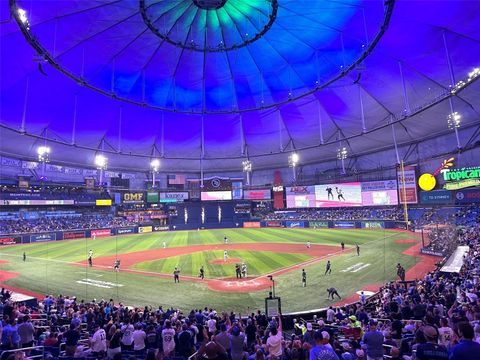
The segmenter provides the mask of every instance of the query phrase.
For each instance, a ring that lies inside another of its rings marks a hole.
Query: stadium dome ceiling
[[[447,131],[447,115],[454,111],[462,115],[462,128],[479,122],[480,88],[473,76],[457,91],[451,92],[459,81],[466,81],[473,69],[480,67],[480,2],[470,1],[269,0],[59,0],[10,0],[1,2],[1,109],[1,153],[34,158],[36,145],[48,142],[52,148],[52,161],[89,165],[96,150],[107,153],[112,167],[147,170],[150,157],[162,157],[162,167],[173,170],[198,170],[201,158],[206,170],[240,169],[241,160],[248,156],[256,168],[287,165],[288,152],[299,151],[302,163],[334,159],[338,147],[347,147],[350,155],[392,147],[392,127],[399,143],[407,143]]]

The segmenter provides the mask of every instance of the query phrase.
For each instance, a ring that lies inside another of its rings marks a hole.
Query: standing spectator
[[[369,327],[369,331],[366,332],[363,337],[363,343],[365,347],[368,360],[382,360],[384,355],[383,346],[384,337],[382,333],[377,330],[377,322],[374,320],[370,320]]]
[[[243,333],[241,328],[238,323],[235,323],[231,328],[231,332],[229,336],[231,345],[231,350],[230,354],[232,360],[242,360],[244,357],[244,350],[243,346],[245,342],[245,334]]]
[[[178,354],[184,358],[188,358],[192,353],[192,345],[193,341],[192,334],[188,328],[188,325],[184,323],[182,326],[182,329],[178,335],[178,341],[177,345],[178,345],[176,349]]]
[[[30,347],[33,346],[34,336],[35,330],[33,325],[30,320],[30,318],[27,314],[23,317],[23,321],[22,323],[18,325],[17,331],[20,338],[20,344],[22,348],[26,347]]]
[[[172,328],[171,323],[168,319],[166,322],[165,320],[165,327],[162,331],[162,337],[163,351],[165,356],[169,356],[174,353],[175,347],[175,343],[174,338],[175,334],[175,330]]]
[[[68,331],[63,334],[63,336],[65,339],[65,346],[66,356],[72,356],[74,355],[80,338],[80,334],[74,324],[70,324],[70,327]]]
[[[143,354],[143,353],[145,349],[145,344],[146,334],[142,327],[143,326],[139,324],[136,326],[136,330],[132,334],[134,346],[134,351],[139,354]]]
[[[416,352],[416,358],[419,360],[448,360],[448,352],[446,348],[442,345],[438,345],[438,333],[436,329],[432,326],[426,325],[421,330],[426,341],[425,343],[421,343],[417,345]]]
[[[449,360],[480,360],[480,344],[473,341],[474,334],[474,330],[472,326],[467,322],[460,322],[457,326],[457,332],[460,342],[452,348],[450,355]]]
[[[121,329],[122,335],[121,343],[123,351],[124,350],[132,350],[133,344],[133,338],[134,326],[130,323],[129,319],[127,319]]]
[[[334,350],[330,347],[323,345],[323,338],[321,329],[314,332],[314,336],[316,343],[315,347],[310,350],[310,354],[309,359],[312,360],[339,360],[339,359]]]
[[[450,349],[453,343],[453,341],[455,337],[454,331],[448,326],[448,319],[444,318],[443,317],[440,321],[440,323],[441,327],[438,329],[439,335],[438,343],[444,346],[448,349]]]
[[[283,352],[282,349],[282,339],[283,341],[282,332],[282,321],[280,313],[278,324],[278,328],[274,327],[270,328],[270,335],[266,342],[266,346],[267,350],[270,355],[270,359],[272,360],[281,358]]]
[[[107,348],[106,343],[106,336],[105,329],[101,328],[99,324],[95,324],[95,331],[93,336],[91,339],[91,345],[92,353],[97,356],[101,356],[102,355],[106,352]]]
[[[114,325],[112,325],[109,330],[108,334],[107,335],[107,340],[108,346],[107,353],[108,359],[113,359],[113,358],[117,353],[121,353],[121,339],[122,337],[121,330]]]
[[[210,315],[210,319],[207,322],[208,331],[210,335],[211,335],[215,334],[216,330],[216,326],[217,322],[214,315]]]

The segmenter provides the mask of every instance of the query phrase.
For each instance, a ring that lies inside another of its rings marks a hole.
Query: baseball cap
[[[355,315],[352,315],[348,318],[352,321],[356,321],[357,319]]]
[[[317,340],[321,340],[323,339],[322,332],[323,331],[318,330],[316,331],[315,331],[314,335],[314,339]]]

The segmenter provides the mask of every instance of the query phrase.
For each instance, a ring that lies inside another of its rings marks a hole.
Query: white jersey
[[[175,343],[174,338],[175,334],[175,330],[171,328],[166,328],[162,330],[163,350],[165,354],[169,354],[173,352],[175,348]]]
[[[227,259],[228,257],[228,255],[227,251],[224,251],[224,259]]]
[[[105,330],[101,329],[98,329],[94,334],[92,338],[92,343],[91,347],[93,352],[104,352],[107,350],[106,343],[106,335]]]
[[[93,257],[93,252],[91,249],[88,254],[88,257],[91,258]]]

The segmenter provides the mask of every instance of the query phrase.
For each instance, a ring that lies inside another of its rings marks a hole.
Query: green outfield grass
[[[170,247],[206,244],[223,244],[223,237],[228,236],[230,243],[252,243],[252,251],[236,250],[229,251],[229,256],[247,260],[250,275],[265,274],[273,269],[300,263],[308,259],[308,255],[283,253],[255,252],[255,243],[262,242],[285,243],[305,243],[333,245],[339,248],[342,240],[348,247],[358,243],[361,247],[361,257],[351,252],[332,257],[333,274],[329,276],[324,276],[325,260],[307,267],[308,286],[302,289],[300,269],[276,277],[277,294],[281,296],[284,312],[320,308],[331,304],[326,298],[326,287],[335,286],[343,297],[351,295],[365,285],[381,283],[396,278],[395,264],[401,262],[407,270],[417,262],[417,258],[401,254],[414,244],[396,244],[397,239],[412,239],[414,234],[381,230],[287,229],[260,229],[243,229],[184,231],[131,235],[107,238],[71,240],[65,241],[0,247],[0,259],[10,261],[0,266],[0,270],[17,272],[20,276],[6,281],[8,285],[41,293],[68,294],[87,299],[113,298],[131,305],[153,305],[176,306],[186,310],[201,306],[213,306],[220,310],[250,311],[264,306],[264,301],[267,291],[247,293],[212,292],[205,284],[183,281],[179,284],[173,284],[173,280],[140,274],[123,272],[115,273],[108,269],[89,268],[71,264],[85,260],[87,252],[92,248],[95,257],[105,256],[161,248],[164,241]],[[205,264],[207,277],[234,277],[234,266],[207,264],[209,259],[223,258],[223,251],[207,251],[137,264],[136,269],[170,274],[172,268],[178,264],[182,269],[182,274],[198,275],[199,264]],[[25,250],[28,260],[22,263],[21,256]]]

